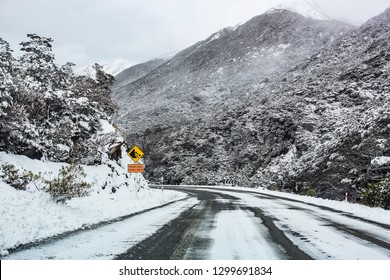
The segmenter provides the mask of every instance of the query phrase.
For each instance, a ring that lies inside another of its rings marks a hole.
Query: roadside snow
[[[195,198],[189,198],[182,201],[178,201],[163,208],[155,209],[129,218],[117,223],[105,225],[96,229],[89,231],[83,231],[63,239],[57,240],[46,246],[37,246],[28,250],[20,251],[3,258],[4,259],[21,260],[25,259],[32,260],[46,259],[85,260],[105,260],[114,258],[117,255],[127,251],[131,247],[151,235],[170,221],[176,218],[184,211],[191,207],[199,201]]]
[[[0,250],[2,255],[6,254],[6,250],[13,247],[84,227],[103,221],[109,220],[157,206],[186,197],[183,193],[165,190],[162,197],[161,191],[149,189],[146,182],[141,174],[128,174],[125,168],[131,159],[122,159],[119,165],[114,162],[110,162],[111,166],[106,165],[92,166],[83,166],[86,174],[85,181],[94,184],[90,196],[72,199],[64,203],[57,203],[45,192],[41,190],[39,183],[30,183],[26,191],[17,190],[10,186],[0,179]],[[61,167],[67,164],[61,163],[45,162],[24,157],[0,152],[0,166],[4,163],[11,163],[18,167],[37,174],[39,173],[47,179],[56,177]]]

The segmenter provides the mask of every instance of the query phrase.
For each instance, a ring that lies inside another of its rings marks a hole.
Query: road
[[[188,193],[188,198],[110,223],[99,226],[93,229],[82,231],[11,253],[7,258],[12,259],[142,259],[152,260],[163,259],[198,259],[202,260],[211,259],[268,259],[292,259],[296,260],[317,259],[390,259],[390,225],[369,220],[327,207],[254,191],[230,190],[219,188],[165,186],[165,189],[171,189]]]

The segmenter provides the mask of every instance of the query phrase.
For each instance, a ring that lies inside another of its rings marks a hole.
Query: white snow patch
[[[376,166],[381,166],[386,165],[390,163],[390,157],[386,156],[381,156],[383,157],[377,157],[371,160],[371,165]]]
[[[65,151],[70,151],[70,147],[67,146],[62,144],[57,144],[57,146],[60,150]]]
[[[219,32],[215,34],[207,43],[211,42],[212,41],[220,38],[221,34]]]
[[[87,105],[89,102],[88,98],[84,97],[80,97],[76,99],[76,103],[82,106]]]
[[[285,49],[289,47],[291,45],[289,44],[280,44],[279,43],[278,48],[283,49]]]
[[[108,134],[115,133],[116,131],[115,129],[107,120],[101,119],[100,122],[102,128],[100,132],[100,134]]]
[[[89,130],[90,128],[89,123],[84,121],[79,121],[80,126],[81,126],[86,129]]]
[[[341,183],[352,183],[352,180],[348,178],[345,178],[341,180]]]
[[[248,260],[255,259],[265,259],[269,260],[274,259],[280,259],[280,252],[271,246],[269,241],[271,238],[269,233],[265,227],[261,227],[261,224],[258,219],[254,217],[254,214],[248,211],[238,210],[232,211],[226,210],[217,214],[214,229],[211,233],[212,246],[211,246],[209,258],[213,260],[234,259]]]
[[[271,14],[278,10],[284,9],[287,10],[297,13],[305,17],[318,20],[330,20],[329,16],[325,15],[325,13],[321,11],[316,7],[310,3],[304,0],[299,0],[301,1],[296,1],[284,3],[277,6],[267,11],[266,13]]]

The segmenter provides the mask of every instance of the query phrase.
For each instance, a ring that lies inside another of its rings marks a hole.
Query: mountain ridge
[[[164,176],[166,182],[174,184],[223,184],[227,182],[243,186],[262,186],[305,194],[310,192],[324,198],[339,199],[349,192],[351,201],[359,201],[366,189],[387,177],[390,172],[389,164],[374,166],[372,162],[385,162],[378,159],[390,155],[389,130],[390,116],[385,104],[389,104],[388,91],[390,87],[388,80],[389,59],[389,9],[357,28],[334,22],[309,20],[295,13],[284,11],[277,14],[259,16],[233,30],[214,38],[215,34],[183,51],[171,60],[154,70],[151,76],[147,75],[135,84],[141,87],[164,88],[174,76],[169,72],[166,84],[157,83],[153,75],[166,76],[162,70],[170,65],[171,72],[180,69],[181,78],[195,73],[192,78],[203,86],[200,88],[192,81],[179,90],[173,86],[168,93],[155,94],[145,91],[145,98],[154,97],[150,101],[157,106],[150,115],[141,113],[147,121],[144,127],[130,121],[131,133],[127,132],[127,141],[138,141],[148,155],[145,160],[149,170],[147,176],[154,181]],[[249,61],[242,58],[249,52],[244,42],[261,43],[260,53],[262,62],[267,59],[273,68],[279,60],[282,67],[276,69],[273,77],[265,64],[253,64],[254,56]],[[210,91],[210,85],[216,86],[216,80],[226,87],[221,94],[218,90]],[[321,32],[321,25],[336,26],[333,32]],[[216,75],[224,72],[230,74],[226,80],[218,80]],[[266,68],[262,75],[248,78],[250,71],[262,72]],[[136,98],[137,91],[128,91],[129,98]],[[218,98],[211,99],[215,106],[210,106],[210,96],[213,92]],[[183,94],[175,100],[175,90]],[[259,34],[258,26],[262,27],[265,35]],[[315,24],[309,28],[302,22]],[[155,117],[159,122],[153,122],[153,113],[157,113]],[[169,99],[170,105],[165,105],[164,99]],[[183,119],[180,114],[192,114]],[[306,33],[300,32],[300,28],[306,29]]]
[[[138,112],[131,113],[121,109],[120,114],[123,118],[118,119],[120,124],[127,116],[132,118],[144,113],[150,115],[150,121],[156,124],[161,118],[162,111],[169,112],[171,108],[171,99],[177,99],[182,102],[178,109],[181,119],[186,120],[186,116],[193,106],[202,108],[202,110],[196,110],[196,114],[200,117],[202,112],[208,111],[209,104],[217,104],[232,99],[231,103],[236,101],[231,92],[241,87],[247,88],[252,93],[265,82],[275,79],[288,70],[290,65],[295,65],[298,60],[326,41],[330,41],[334,36],[352,27],[341,23],[317,21],[304,18],[304,17],[286,10],[280,10],[278,14],[271,17],[267,14],[253,18],[249,21],[233,30],[225,29],[213,34],[209,37],[178,53],[171,59],[139,79],[118,90],[114,90],[113,98],[118,100],[125,101],[130,98],[135,98],[150,107],[140,108]],[[290,28],[284,33],[284,37],[277,36],[277,29]],[[304,42],[300,39],[301,34],[307,35],[311,39]],[[149,99],[162,101],[166,105],[149,102]],[[289,33],[295,33],[294,41],[289,41]],[[249,84],[253,84],[254,79],[258,80],[254,88],[248,88]],[[239,80],[235,77],[241,73],[246,73]],[[140,123],[136,129],[145,129]],[[308,22],[312,24],[310,28],[305,29]],[[185,96],[177,93],[186,92]],[[230,81],[235,78],[234,84]],[[333,27],[336,31],[332,33]],[[218,38],[213,38],[218,34]],[[164,95],[164,100],[160,97]]]

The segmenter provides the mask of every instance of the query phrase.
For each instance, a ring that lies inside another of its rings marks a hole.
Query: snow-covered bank
[[[49,194],[40,189],[39,183],[30,183],[26,191],[17,190],[0,179],[0,250],[10,249],[18,245],[28,243],[65,232],[74,230],[94,224],[154,207],[185,197],[187,195],[177,192],[164,190],[163,196],[160,190],[150,190],[141,174],[130,174],[120,165],[125,166],[130,159],[123,158],[120,163],[110,162],[110,167],[106,165],[92,166],[83,166],[86,176],[85,181],[92,184],[92,190],[89,196],[72,199],[64,203],[56,203]],[[23,156],[17,156],[0,152],[0,164],[9,163],[37,174],[41,172],[42,176],[49,178],[57,175],[61,167],[67,165],[62,163],[45,162],[37,160],[32,160]]]

